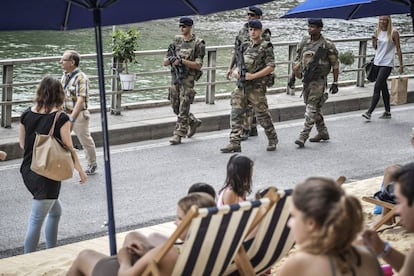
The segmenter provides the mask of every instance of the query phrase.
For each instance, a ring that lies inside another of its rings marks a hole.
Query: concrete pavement
[[[112,115],[107,112],[109,137],[109,144],[114,145],[170,137],[175,126],[176,118],[166,100],[159,102],[147,102],[138,104],[132,109],[124,109],[120,115]],[[367,83],[365,87],[358,87],[354,85],[341,87],[338,94],[330,96],[323,110],[325,115],[360,110],[366,110],[369,106],[373,89],[373,83]],[[191,112],[203,121],[202,125],[196,130],[200,132],[207,132],[230,128],[230,104],[228,96],[217,98],[214,104],[204,104],[204,98],[197,97],[195,102],[191,107]],[[296,95],[292,96],[285,93],[267,95],[270,110],[275,123],[295,119],[303,118],[304,110],[303,98],[299,97],[301,91],[296,91]],[[18,122],[14,122],[11,128],[0,128],[0,149],[8,152],[8,159],[20,158],[23,154],[18,145]],[[102,146],[102,133],[101,116],[99,110],[92,108],[90,128],[93,137],[98,147]],[[407,103],[414,103],[414,79],[408,79],[408,92]],[[382,106],[382,99],[378,106]]]

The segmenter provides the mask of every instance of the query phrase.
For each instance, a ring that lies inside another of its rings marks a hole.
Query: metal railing
[[[15,67],[37,64],[57,63],[61,57],[53,57],[43,57],[0,60],[0,65],[2,69],[2,83],[0,87],[2,91],[2,97],[0,102],[1,110],[1,126],[6,128],[11,127],[13,110],[13,106],[30,104],[33,99],[15,99],[14,95],[18,90],[26,87],[32,89],[37,85],[42,77],[41,73],[31,81],[16,81]],[[198,91],[204,90],[203,95],[206,104],[214,104],[215,98],[227,96],[234,87],[234,80],[227,80],[224,75],[229,63],[232,44],[223,46],[214,46],[206,47],[206,55],[203,70],[203,77],[196,85]],[[159,82],[155,85],[139,87],[130,91],[122,91],[120,87],[117,72],[113,62],[111,53],[104,53],[104,58],[109,60],[109,72],[105,77],[108,88],[106,94],[110,99],[108,109],[114,115],[120,114],[123,109],[127,109],[137,105],[136,103],[123,103],[122,96],[137,95],[151,91],[168,90],[170,71],[167,67],[153,70],[136,73],[138,79],[151,82],[150,78],[157,78]],[[366,37],[333,40],[339,51],[352,50],[357,61],[352,66],[344,70],[340,78],[340,84],[355,84],[363,88],[365,81],[365,72],[362,67],[373,54],[372,48],[367,46],[371,38]],[[276,66],[276,78],[275,87],[268,89],[268,93],[280,93],[286,91],[287,79],[291,72],[291,66],[298,41],[273,42],[275,52]],[[401,47],[403,52],[405,72],[409,73],[414,66],[414,52],[410,46],[414,40],[414,35],[401,35]],[[89,73],[92,88],[89,97],[99,103],[99,92],[97,86],[97,76]],[[145,51],[136,51],[137,58],[148,56],[159,56],[160,61],[165,54],[166,50],[149,50]],[[83,65],[85,60],[91,62],[96,59],[96,54],[81,55]],[[151,101],[151,105],[167,104],[166,100]],[[98,105],[92,105],[90,109],[99,109]],[[228,92],[217,93],[220,88]],[[346,74],[345,81],[342,76]],[[368,53],[368,49],[372,51],[372,53]]]

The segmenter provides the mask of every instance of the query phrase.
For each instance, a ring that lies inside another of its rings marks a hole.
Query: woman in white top
[[[380,16],[378,22],[377,29],[372,39],[373,46],[376,51],[374,61],[375,69],[378,72],[370,108],[366,112],[361,115],[368,120],[371,120],[371,115],[375,108],[380,98],[380,93],[382,93],[383,103],[384,101],[385,112],[378,118],[385,119],[391,119],[390,104],[390,96],[387,83],[387,80],[394,66],[394,57],[396,52],[399,59],[399,73],[403,74],[403,65],[402,54],[400,46],[400,39],[399,32],[393,28],[392,22],[390,16]]]

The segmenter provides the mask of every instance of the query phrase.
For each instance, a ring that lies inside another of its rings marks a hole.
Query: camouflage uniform
[[[338,53],[334,44],[330,40],[326,39],[321,35],[319,41],[311,41],[311,38],[308,36],[303,39],[298,46],[297,55],[295,61],[303,70],[312,61],[315,54],[319,47],[326,48],[326,53],[319,60],[317,68],[310,81],[306,82],[303,82],[303,92],[304,102],[306,106],[305,111],[305,118],[304,127],[301,132],[298,140],[304,144],[309,137],[313,125],[316,124],[317,131],[319,136],[329,139],[329,136],[327,128],[324,122],[324,118],[321,110],[328,97],[328,93],[325,91],[327,87],[327,76],[331,70],[331,67],[338,68]]]
[[[257,122],[255,114],[252,106],[249,104],[246,108],[246,109],[243,120],[243,132],[247,134],[245,138],[246,140],[249,135],[253,136],[257,135]],[[245,23],[240,31],[236,37],[235,41],[235,45],[239,45],[239,40],[241,44],[243,44],[249,42],[250,42],[249,29],[248,23]],[[270,41],[270,38],[271,34],[269,29],[265,29],[263,32],[262,36],[265,40]]]
[[[181,137],[186,137],[190,125],[196,124],[198,120],[190,111],[190,104],[192,104],[196,93],[194,89],[194,82],[201,76],[196,76],[201,72],[196,70],[188,68],[183,65],[182,87],[175,81],[176,75],[173,67],[171,71],[172,78],[171,79],[171,86],[169,89],[169,99],[173,110],[177,117],[176,127],[173,133]],[[202,39],[198,38],[193,34],[191,40],[187,41],[184,40],[182,35],[177,35],[174,40],[174,44],[176,51],[176,55],[184,59],[197,62],[197,63],[202,65],[205,52],[205,43]]]
[[[278,141],[277,135],[273,123],[268,107],[266,95],[267,87],[267,77],[263,77],[263,78],[247,81],[246,80],[244,89],[237,88],[232,92],[231,99],[231,104],[232,108],[231,113],[231,121],[230,146],[233,145],[240,149],[240,144],[243,127],[243,120],[246,109],[248,105],[252,106],[256,115],[259,124],[263,127],[270,144],[276,145]],[[247,72],[252,73],[259,71],[267,66],[275,67],[273,47],[272,42],[262,39],[256,45],[250,42],[247,48],[244,52],[244,59],[247,71]],[[221,152],[228,152],[225,147]]]

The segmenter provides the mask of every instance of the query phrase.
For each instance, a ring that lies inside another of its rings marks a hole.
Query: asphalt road
[[[341,175],[347,176],[347,182],[381,175],[387,165],[395,163],[405,163],[413,161],[414,150],[409,142],[413,123],[414,104],[392,107],[392,120],[378,120],[383,108],[379,108],[373,115],[373,122],[366,123],[359,112],[344,113],[325,117],[332,140],[322,143],[307,143],[304,149],[298,149],[293,142],[304,124],[302,119],[275,124],[280,141],[276,152],[265,152],[267,140],[261,127],[258,137],[253,137],[242,143],[242,153],[254,159],[254,191],[272,184],[280,188],[291,188],[308,176],[321,175],[335,178]],[[116,226],[119,231],[136,228],[173,219],[177,199],[184,195],[191,184],[197,182],[206,182],[211,184],[218,190],[224,182],[227,161],[231,154],[221,154],[219,149],[228,143],[228,130],[197,134],[191,139],[185,139],[181,145],[170,146],[167,139],[142,142],[111,147],[111,168]],[[60,198],[63,208],[59,232],[59,245],[105,234],[106,228],[102,226],[107,219],[105,177],[101,147],[98,151],[98,174],[89,177],[87,185],[79,185],[77,177],[63,183]],[[31,204],[31,196],[24,186],[19,172],[20,160],[0,162],[0,233],[0,258],[22,253],[22,246]],[[85,160],[82,152],[80,152],[81,160]],[[42,232],[41,243],[45,240]]]

